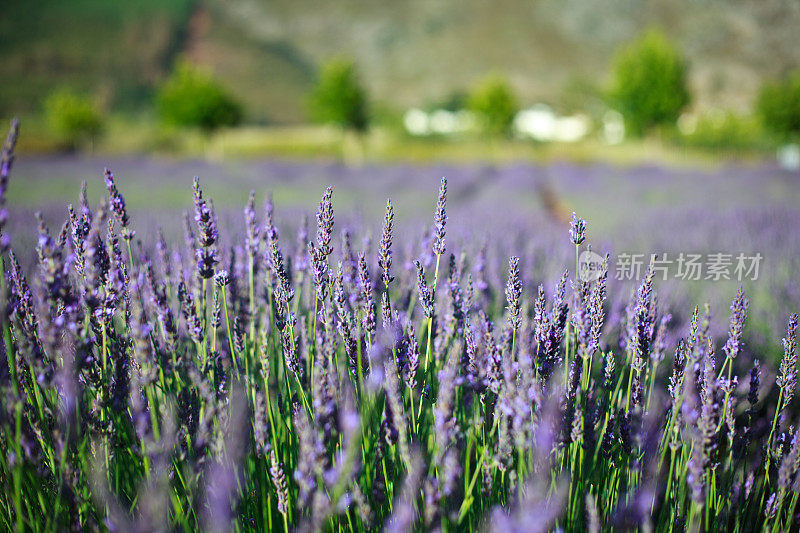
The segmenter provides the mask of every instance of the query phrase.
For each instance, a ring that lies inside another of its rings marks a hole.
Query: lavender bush
[[[52,231],[40,216],[34,268],[25,269],[4,234],[5,200],[17,131],[16,122],[4,146],[0,166],[0,325],[2,332],[0,435],[0,526],[8,530],[290,530],[313,531],[410,530],[587,531],[640,528],[647,530],[787,530],[798,526],[800,431],[796,431],[797,315],[791,314],[778,361],[756,359],[746,345],[748,298],[742,288],[733,297],[726,338],[715,335],[709,307],[686,310],[687,326],[678,331],[659,298],[652,264],[634,293],[615,297],[625,303],[621,312],[611,305],[608,263],[594,282],[576,279],[571,262],[591,235],[577,214],[550,250],[564,275],[551,279],[538,254],[524,248],[501,259],[508,269],[495,269],[502,246],[449,238],[446,180],[442,180],[434,213],[419,240],[396,234],[394,205],[388,200],[378,243],[336,223],[333,188],[323,191],[315,220],[298,224],[296,236],[279,229],[279,209],[269,198],[260,215],[252,193],[242,216],[243,231],[224,233],[216,209],[196,177],[192,186],[193,214],[185,218],[183,242],[171,243],[161,233],[152,245],[140,241],[113,172],[105,172],[106,197],[93,206],[82,192],[62,228]]]

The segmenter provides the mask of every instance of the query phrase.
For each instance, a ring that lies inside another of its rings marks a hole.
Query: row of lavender
[[[453,223],[447,239],[452,250],[476,251],[487,243],[485,271],[493,286],[503,282],[508,255],[520,255],[525,292],[535,292],[538,282],[552,287],[573,254],[564,238],[564,221],[554,221],[551,210],[561,204],[558,215],[578,211],[592,221],[589,237],[598,253],[611,253],[609,320],[616,324],[637,281],[616,282],[622,254],[644,253],[642,274],[651,252],[674,261],[668,280],[656,273],[662,305],[674,311],[669,333],[680,336],[688,326],[693,306],[709,301],[715,311],[727,308],[739,283],[743,283],[752,303],[745,338],[748,349],[770,358],[780,357],[774,338],[784,334],[787,315],[800,307],[800,286],[792,275],[800,266],[800,243],[796,229],[800,224],[800,176],[763,164],[700,168],[616,167],[572,164],[446,165],[417,166],[398,164],[349,168],[331,162],[252,160],[219,162],[132,158],[26,157],[15,162],[15,187],[10,191],[8,231],[24,269],[35,267],[35,232],[29,228],[39,210],[50,227],[59,228],[67,215],[63,198],[73,198],[82,181],[88,178],[87,196],[93,205],[106,193],[101,174],[104,165],[116,170],[139,238],[147,245],[156,242],[160,226],[169,242],[176,242],[183,233],[175,213],[191,205],[190,175],[202,176],[204,191],[212,197],[226,247],[245,229],[241,209],[251,189],[257,189],[256,204],[262,206],[264,189],[273,191],[281,212],[276,222],[284,238],[284,249],[294,254],[302,246],[295,237],[306,213],[313,217],[314,201],[308,191],[323,190],[326,183],[335,185],[337,210],[336,234],[347,228],[354,243],[370,257],[381,230],[380,220],[386,195],[391,196],[397,213],[396,230],[402,236],[419,235],[423,230],[436,199],[430,192],[438,176],[448,176],[448,213]],[[675,276],[679,253],[701,253],[706,260],[715,254],[726,254],[734,261],[729,269],[731,280],[689,281]],[[738,254],[762,256],[756,281],[735,274]],[[413,270],[412,260],[417,254],[412,238],[403,238],[395,246],[403,258],[395,268]],[[724,320],[712,323],[714,336],[724,335]]]
[[[800,443],[794,429],[797,315],[791,315],[779,364],[760,363],[742,346],[748,301],[741,289],[734,297],[726,340],[715,342],[709,308],[694,310],[679,338],[670,329],[670,315],[658,304],[652,265],[620,314],[610,306],[608,265],[595,282],[584,281],[567,271],[553,285],[535,285],[549,276],[539,260],[548,250],[510,257],[502,274],[486,268],[503,246],[473,247],[468,241],[457,254],[447,240],[447,183],[442,179],[432,227],[418,239],[395,239],[393,205],[388,201],[380,239],[360,252],[347,230],[336,240],[331,188],[322,195],[314,230],[302,223],[296,239],[279,234],[271,201],[259,215],[253,194],[244,211],[244,231],[238,239],[220,236],[214,206],[194,179],[194,219],[185,221],[185,243],[174,247],[161,237],[151,246],[139,242],[112,172],[105,172],[106,198],[92,207],[83,193],[60,232],[52,233],[40,219],[36,269],[26,273],[2,233],[2,332],[0,436],[0,525],[9,530],[210,530],[455,530],[475,528],[522,531],[648,527],[656,529],[787,529],[796,524]],[[586,222],[573,215],[568,239],[552,244],[551,260],[568,266],[586,244]],[[6,220],[5,200],[17,131],[15,124],[4,148],[0,170],[0,233]]]

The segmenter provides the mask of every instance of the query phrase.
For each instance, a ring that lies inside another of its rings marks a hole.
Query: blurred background
[[[26,129],[20,148],[31,153],[78,151],[107,154],[160,153],[219,159],[234,156],[327,156],[351,160],[506,159],[531,158],[630,161],[712,156],[745,158],[772,157],[800,132],[800,48],[796,44],[800,7],[795,0],[519,0],[483,1],[405,0],[391,3],[350,0],[323,3],[306,0],[148,0],[134,1],[76,0],[5,0],[0,28],[3,74],[0,78],[0,116],[23,116]],[[796,149],[787,148],[780,159],[791,167],[798,167]]]
[[[8,195],[12,239],[21,247],[34,240],[33,211],[42,210],[55,228],[64,223],[66,202],[76,202],[81,181],[87,180],[90,200],[96,203],[103,191],[102,170],[110,166],[139,224],[142,240],[151,239],[159,225],[180,236],[174,213],[191,206],[190,177],[198,175],[229,228],[241,227],[241,209],[253,188],[261,202],[269,189],[289,225],[297,213],[312,213],[325,185],[335,185],[337,212],[375,233],[387,195],[393,198],[402,230],[414,235],[429,222],[440,176],[450,178],[451,222],[456,229],[477,226],[487,239],[508,228],[530,228],[531,237],[551,234],[566,240],[565,221],[573,209],[589,221],[589,239],[610,252],[761,252],[765,257],[761,280],[753,286],[755,331],[779,332],[800,303],[796,274],[800,255],[800,55],[800,4],[795,0],[425,0],[316,2],[309,0],[4,0],[0,12],[0,118],[21,117],[18,161]],[[675,293],[694,304],[709,299],[723,316],[739,281],[683,285]]]

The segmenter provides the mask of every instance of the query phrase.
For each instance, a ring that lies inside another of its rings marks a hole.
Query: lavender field
[[[797,312],[800,307],[800,176],[767,166],[696,169],[562,165],[348,167],[318,162],[247,161],[218,163],[159,159],[15,158],[13,129],[0,163],[0,224],[2,256],[0,391],[0,527],[7,530],[212,531],[612,531],[783,531],[800,525],[800,434],[797,421]],[[686,272],[688,255],[698,255],[702,270],[696,277]],[[599,257],[599,270],[586,277],[584,257]]]
[[[754,303],[750,312],[749,344],[778,356],[771,339],[785,328],[785,316],[800,307],[800,286],[793,275],[800,263],[800,175],[773,165],[723,165],[707,168],[621,167],[560,163],[545,165],[519,164],[455,166],[451,165],[394,165],[350,167],[335,162],[269,161],[247,160],[218,163],[199,160],[42,156],[19,159],[15,164],[16,186],[8,190],[8,233],[17,250],[33,250],[35,243],[35,213],[40,211],[51,228],[60,228],[67,216],[67,204],[76,204],[82,182],[86,182],[89,201],[95,205],[106,192],[102,177],[105,167],[113,170],[140,240],[147,246],[162,232],[171,243],[184,237],[183,213],[191,211],[191,177],[200,176],[207,194],[214,202],[225,246],[235,245],[237,232],[245,231],[241,208],[254,190],[258,208],[269,194],[278,207],[275,223],[289,238],[285,246],[298,247],[296,235],[305,216],[313,226],[318,193],[333,185],[338,209],[336,238],[347,228],[359,248],[373,248],[380,233],[384,202],[391,197],[397,215],[397,232],[409,241],[423,236],[436,200],[433,194],[442,176],[448,177],[450,238],[467,252],[485,246],[492,249],[486,261],[494,276],[502,277],[508,254],[528,254],[529,284],[557,281],[564,269],[574,265],[573,252],[562,236],[572,210],[591,222],[587,233],[597,252],[613,254],[642,254],[644,264],[652,253],[677,259],[678,253],[731,254],[730,278],[710,282],[675,279],[675,264],[666,280],[659,280],[662,297],[669,305],[677,335],[695,306],[710,302],[715,310],[727,309],[731,296],[742,282]],[[734,275],[736,255],[762,253],[757,282]],[[623,308],[635,283],[627,278],[615,292],[615,307]],[[724,334],[724,324],[713,325],[716,336]],[[34,253],[21,254],[23,262],[34,259]],[[618,276],[612,263],[611,285]],[[402,267],[411,271],[410,261]]]

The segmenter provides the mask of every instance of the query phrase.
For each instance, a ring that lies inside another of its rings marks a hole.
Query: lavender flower
[[[317,486],[318,473],[321,460],[325,451],[319,434],[309,419],[305,410],[295,403],[293,418],[294,427],[299,441],[298,460],[293,477],[299,489],[297,503],[300,508],[308,505]]]
[[[212,247],[217,241],[218,236],[216,215],[214,213],[213,208],[207,200],[203,198],[202,190],[200,189],[199,178],[195,176],[193,182],[193,197],[195,212],[195,220],[199,230],[198,243],[205,248]]]
[[[455,406],[457,378],[457,359],[451,355],[447,360],[443,368],[437,373],[439,387],[437,400],[434,410],[435,419],[434,426],[434,432],[437,452],[434,456],[434,462],[439,464],[445,452],[454,440],[457,430],[457,422],[452,412]],[[460,344],[455,344],[452,348],[452,354],[458,354],[462,351]]]
[[[403,407],[397,366],[394,358],[388,357],[384,362],[385,381],[384,386],[388,407],[391,413],[391,416],[398,433],[397,441],[401,459],[407,465],[411,465],[411,459],[406,432],[407,428],[405,421],[406,417]]]
[[[502,374],[502,356],[497,347],[494,336],[494,324],[484,315],[481,316],[485,331],[484,339],[485,351],[485,359],[482,366],[485,372],[486,382],[487,387],[496,395],[500,390]]]
[[[751,407],[754,407],[758,401],[760,382],[760,363],[758,359],[755,359],[751,368],[750,375],[750,381],[748,393],[748,401]]]
[[[778,487],[780,490],[781,499],[792,486],[792,481],[795,479],[800,468],[800,428],[793,436],[791,441],[789,453],[782,460],[778,472]]]
[[[269,285],[268,290],[274,290],[272,284],[276,284],[281,291],[286,303],[291,302],[295,293],[290,281],[288,272],[284,264],[284,259],[279,242],[279,235],[273,221],[273,207],[271,197],[268,197],[265,203],[265,220],[263,233],[266,239],[266,245],[264,251],[264,261],[269,265],[271,277],[268,276],[266,280]]]
[[[615,418],[613,410],[608,416],[606,428],[601,441],[601,449],[602,453],[605,458],[610,458],[612,453],[614,444],[617,442],[614,431],[615,423]]]
[[[216,216],[210,203],[203,198],[203,194],[199,184],[199,179],[195,176],[193,183],[193,197],[195,212],[195,220],[199,230],[197,238],[199,247],[195,251],[197,274],[202,279],[209,279],[214,276],[214,267],[219,261],[215,247],[218,237]]]
[[[230,277],[228,271],[224,270],[219,270],[214,277],[214,281],[216,286],[222,288],[227,287],[230,283]]]
[[[387,201],[386,213],[384,221],[382,237],[379,246],[379,256],[378,263],[382,271],[382,280],[386,289],[388,290],[389,284],[394,278],[390,275],[390,270],[392,263],[392,234],[394,215],[393,207],[390,198]]]
[[[731,306],[731,313],[729,332],[729,337],[723,349],[729,359],[735,359],[741,348],[741,340],[749,302],[744,296],[743,288],[740,286]]]
[[[520,277],[519,262],[519,258],[515,256],[509,259],[509,266],[508,279],[506,289],[506,297],[508,305],[508,324],[514,332],[519,329],[521,322],[520,313],[521,303],[522,283]]]
[[[671,399],[671,406],[674,415],[677,415],[677,409],[683,393],[683,383],[687,359],[686,356],[686,346],[684,340],[681,339],[675,353],[673,361],[673,372],[669,379],[668,391]]]
[[[243,353],[245,348],[244,345],[244,333],[242,324],[239,316],[235,316],[233,320],[232,328],[233,340],[234,349],[237,354]]]
[[[381,308],[382,324],[385,328],[389,328],[393,324],[394,320],[394,314],[392,310],[388,295],[388,292],[384,292],[381,297]]]
[[[76,269],[79,275],[84,276],[85,256],[85,242],[91,228],[91,217],[84,213],[79,217],[71,204],[68,208],[71,233],[71,240],[72,248],[76,261]]]
[[[568,305],[565,300],[566,283],[569,273],[565,271],[557,285],[551,311],[546,322],[546,329],[542,345],[538,348],[537,361],[537,369],[542,381],[548,381],[560,359],[560,350],[564,335],[568,312]]]
[[[178,287],[178,298],[181,304],[181,310],[190,336],[194,342],[199,343],[204,339],[204,334],[201,320],[197,313],[197,309],[193,297],[182,280]]]
[[[296,241],[297,245],[296,250],[296,255],[294,261],[295,270],[299,273],[303,273],[307,272],[309,266],[310,258],[307,252],[307,244],[309,241],[309,220],[308,215],[303,214],[301,223],[297,231]]]
[[[257,255],[259,246],[259,230],[256,222],[255,201],[255,191],[251,191],[248,200],[248,202],[244,210],[246,235],[245,244],[247,255],[251,264],[253,264]]]
[[[328,290],[327,260],[324,255],[310,240],[308,243],[308,255],[311,261],[314,285],[317,301],[322,301],[326,298]]]
[[[537,297],[534,304],[533,331],[536,340],[540,347],[545,343],[548,326],[549,317],[546,311],[546,299],[543,286],[539,284]]]
[[[198,276],[202,279],[209,279],[214,277],[214,267],[219,262],[216,250],[209,248],[197,248],[195,251]]]
[[[604,365],[603,370],[604,380],[603,384],[605,388],[611,390],[613,386],[613,381],[615,373],[615,360],[613,352],[610,351],[606,353],[604,360]]]
[[[415,261],[414,264],[417,270],[418,289],[420,304],[426,317],[431,318],[434,314],[434,296],[432,292],[428,287],[425,277],[422,265],[419,261]]]
[[[388,533],[403,533],[412,530],[417,520],[416,507],[417,496],[419,492],[422,479],[423,469],[420,454],[415,451],[412,455],[411,466],[405,479],[397,502],[395,503],[393,512],[388,518],[385,525],[385,531]]]
[[[404,376],[406,385],[411,391],[415,390],[417,385],[416,374],[419,366],[420,354],[419,345],[416,337],[416,333],[412,323],[408,322],[406,326],[406,334],[408,351],[406,357],[406,372]]]
[[[317,233],[317,246],[321,255],[328,257],[332,252],[331,243],[331,239],[334,223],[334,217],[332,203],[332,196],[333,188],[328,186],[320,202],[317,217],[318,228]]]
[[[586,225],[586,221],[578,217],[574,211],[570,221],[570,241],[577,246],[583,243],[585,239]]]
[[[221,315],[222,311],[218,292],[214,291],[212,298],[212,308],[210,325],[212,330],[218,328],[221,324]]]
[[[603,269],[591,293],[588,304],[588,312],[591,321],[589,355],[599,348],[601,335],[605,319],[605,314],[603,306],[606,298],[606,287],[608,275],[609,255],[606,254],[603,264]]]
[[[781,361],[779,372],[776,382],[783,392],[783,406],[788,405],[793,397],[796,388],[797,376],[797,362],[796,345],[797,347],[796,333],[798,322],[798,314],[792,314],[789,319],[787,329],[787,335],[782,341],[784,351],[784,355]]]
[[[374,338],[376,327],[376,312],[372,289],[372,283],[364,253],[360,253],[359,256],[358,266],[359,278],[361,286],[361,294],[364,307],[364,329],[368,334]]]
[[[8,248],[9,244],[9,240],[7,235],[3,233],[3,228],[8,217],[8,213],[5,205],[10,173],[15,157],[14,153],[19,131],[19,122],[16,118],[12,120],[10,129],[0,155],[0,253],[4,253]]]
[[[185,211],[183,215],[184,245],[187,250],[192,250],[195,246],[195,236],[193,228],[191,222],[192,218],[189,212]]]
[[[283,353],[288,369],[296,375],[300,380],[302,377],[302,367],[300,366],[297,354],[295,341],[289,327],[283,329],[281,340],[282,342]]]
[[[104,178],[107,190],[108,190],[111,209],[117,220],[123,228],[122,232],[123,236],[126,240],[130,241],[135,234],[129,227],[129,218],[126,207],[125,201],[123,197],[116,187],[113,174],[109,169],[105,169],[104,174]]]
[[[274,448],[270,452],[270,461],[271,465],[269,471],[271,479],[276,491],[277,497],[278,512],[285,516],[287,515],[289,506],[289,499],[288,490],[282,464],[278,461]]]
[[[459,453],[456,448],[451,448],[445,455],[442,468],[441,481],[440,489],[442,498],[445,502],[444,509],[450,508],[449,519],[453,521],[457,521],[458,517],[457,509],[448,503],[453,503],[457,502],[459,487],[463,470],[460,462]]]
[[[446,210],[447,180],[444,176],[441,181],[434,220],[434,238],[432,252],[440,257],[445,251],[445,227],[447,219]]]
[[[636,295],[636,302],[633,311],[633,325],[635,333],[635,342],[633,346],[633,355],[632,366],[635,371],[632,398],[635,405],[641,404],[641,375],[644,369],[651,350],[654,333],[654,306],[652,298],[653,274],[653,262],[651,261],[645,279],[640,286]]]

